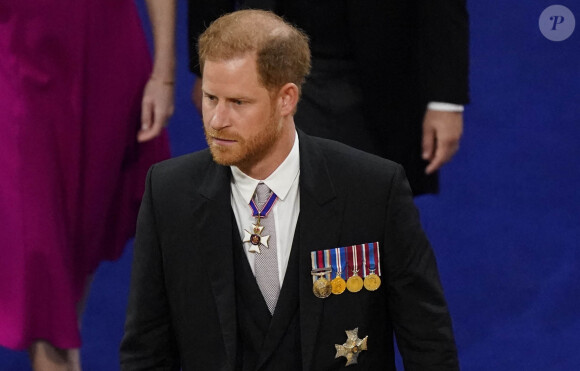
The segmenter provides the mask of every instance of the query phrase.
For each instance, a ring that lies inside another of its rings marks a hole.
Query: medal
[[[264,227],[259,225],[259,217],[257,224],[252,224],[252,229],[253,233],[252,233],[244,229],[244,235],[243,242],[250,242],[251,246],[249,251],[253,253],[261,253],[260,246],[262,245],[268,248],[268,243],[270,236],[261,236],[262,230],[263,232]]]
[[[355,271],[353,276],[352,276],[348,279],[346,283],[346,287],[350,292],[354,293],[358,292],[362,289],[363,285],[363,279],[359,276],[358,275],[358,271]]]
[[[331,250],[331,260],[333,271],[336,271],[336,277],[331,281],[332,289],[332,293],[336,295],[342,294],[346,288],[346,283],[342,276],[343,268],[344,268],[343,264],[346,265],[346,262],[344,248],[336,248]]]
[[[354,328],[356,329],[346,331],[347,336],[347,340],[343,345],[335,344],[336,353],[335,358],[341,357],[345,357],[347,361],[345,367],[353,364],[357,364],[358,360],[358,357],[363,350],[367,350],[367,344],[368,336],[366,336],[362,339],[358,338],[358,328]]]
[[[380,286],[381,282],[380,277],[375,274],[372,270],[371,273],[365,277],[364,282],[364,287],[369,291],[373,291],[377,290]]]
[[[350,292],[355,293],[360,291],[363,286],[363,282],[362,277],[358,276],[359,268],[359,264],[357,258],[357,247],[358,246],[355,245],[347,247],[347,251],[348,267],[350,271],[352,271],[353,275],[349,277],[346,283],[346,287]]]
[[[318,298],[328,298],[332,292],[332,285],[330,281],[330,276],[332,269],[330,262],[330,254],[328,249],[324,251],[315,251],[311,252],[312,268],[311,273],[313,277],[313,293]]]
[[[313,277],[313,292],[316,297],[321,298],[327,298],[332,294],[339,295],[345,292],[345,290],[354,293],[361,291],[363,287],[369,291],[376,291],[381,285],[381,275],[379,246],[379,242],[374,242],[311,252],[312,269],[311,273]],[[260,235],[263,241],[266,237]],[[248,231],[249,238],[253,237]]]
[[[339,275],[337,275],[331,282],[332,290],[331,290],[333,294],[337,295],[341,294],[345,291],[346,287],[346,283],[343,278]]]
[[[313,287],[313,292],[316,297],[321,298],[325,298],[329,297],[332,292],[332,286],[330,282],[325,278],[321,276],[314,282]]]
[[[269,235],[262,236],[262,234],[264,227],[260,225],[260,220],[268,215],[277,199],[276,194],[272,192],[269,199],[260,211],[252,198],[250,201],[249,205],[252,210],[252,216],[257,218],[256,224],[252,224],[251,231],[245,230],[244,231],[243,243],[249,242],[251,245],[249,249],[249,252],[261,254],[260,246],[264,246],[268,248]]]
[[[367,269],[369,273],[365,275],[364,283],[364,287],[369,291],[374,291],[378,289],[381,284],[381,280],[379,276],[375,272],[376,268],[375,261],[375,252],[379,253],[378,252],[378,248],[374,246],[378,247],[378,242],[376,243],[369,243],[364,245],[365,269],[365,273]]]

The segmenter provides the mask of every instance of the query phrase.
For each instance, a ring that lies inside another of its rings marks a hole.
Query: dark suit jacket
[[[349,366],[348,370],[394,370],[393,330],[407,370],[457,370],[458,365],[450,318],[439,279],[434,254],[421,228],[417,211],[402,167],[391,162],[332,141],[311,137],[300,132],[300,210],[297,243],[293,247],[298,254],[299,317],[303,370],[338,370],[344,368],[345,358],[335,359],[335,345],[346,342],[345,331],[358,327],[360,337],[368,336],[368,349],[361,354],[358,366]],[[233,264],[233,250],[242,248],[233,244],[232,230],[237,227],[232,221],[230,198],[230,169],[213,163],[208,149],[157,164],[151,168],[138,221],[128,313],[121,349],[122,370],[232,370],[235,364],[237,333]],[[378,240],[381,247],[382,286],[376,291],[347,292],[324,299],[316,298],[312,292],[310,252]],[[274,338],[265,348],[269,353],[279,345]]]
[[[304,87],[297,114],[297,125],[308,134],[333,139],[402,164],[415,194],[439,192],[437,175],[427,176],[424,172],[427,163],[421,158],[422,122],[427,103],[433,101],[461,104],[468,104],[468,16],[464,0],[244,0],[244,7],[271,9],[304,30],[310,37],[314,68]],[[217,17],[234,9],[235,0],[189,0],[190,69],[199,75],[198,62],[196,51],[197,36]]]

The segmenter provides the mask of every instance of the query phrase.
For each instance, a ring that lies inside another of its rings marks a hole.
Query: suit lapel
[[[200,194],[203,200],[195,216],[195,228],[198,232],[199,241],[193,243],[200,246],[200,257],[204,259],[216,306],[227,356],[232,370],[235,365],[237,333],[233,263],[232,228],[238,228],[232,224],[232,216],[230,196],[230,169],[212,162],[204,174],[204,179],[199,189]]]
[[[312,139],[299,131],[300,149],[300,214],[299,218],[300,230],[299,283],[301,340],[303,363],[303,370],[308,371],[312,362],[313,353],[319,329],[320,318],[325,301],[314,296],[312,289],[311,261],[310,252],[337,247],[339,240],[343,211],[343,205],[337,198],[327,166],[326,159]]]

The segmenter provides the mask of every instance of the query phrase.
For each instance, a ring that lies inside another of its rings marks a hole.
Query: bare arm
[[[176,4],[175,0],[146,0],[147,7],[152,28],[154,43],[154,61],[152,74],[144,89],[142,105],[142,126],[137,136],[138,142],[144,142],[152,139],[159,135],[167,123],[174,110],[175,49],[175,22]]]

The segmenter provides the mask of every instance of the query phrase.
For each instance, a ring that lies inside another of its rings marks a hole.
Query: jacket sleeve
[[[158,227],[156,220],[152,182],[155,167],[151,167],[147,176],[146,187],[138,218],[132,269],[131,282],[124,336],[121,343],[120,356],[122,370],[180,370],[178,351],[170,318],[168,301],[165,290],[162,255]]]
[[[469,103],[468,80],[469,50],[469,20],[465,0],[417,0],[417,17],[418,38],[416,47],[418,52],[417,56],[420,70],[420,78],[425,90],[425,97],[430,101],[445,102],[459,104],[465,104]]]
[[[411,190],[405,177],[403,169],[399,166],[393,178],[387,210],[387,223],[382,266],[388,268],[383,272],[388,284],[388,304],[400,353],[407,371],[424,370],[459,370],[456,348],[450,317],[440,281],[433,251],[421,227],[418,212],[413,202]]]

